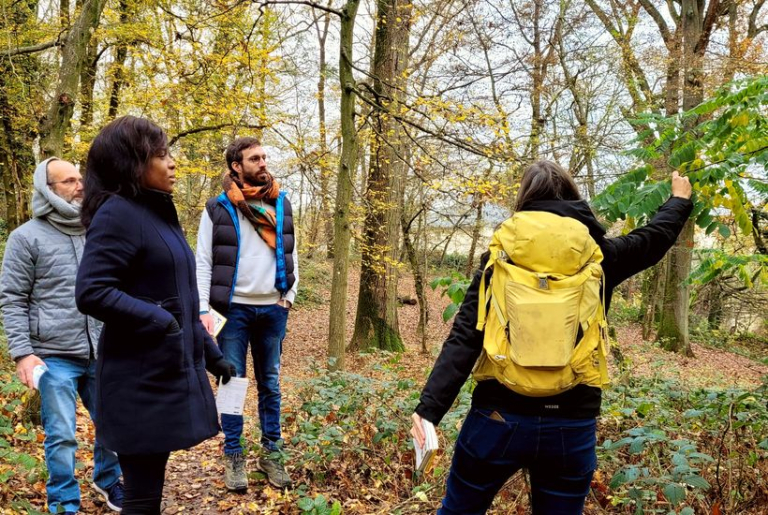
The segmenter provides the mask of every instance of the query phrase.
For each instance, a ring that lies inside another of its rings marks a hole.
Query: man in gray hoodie
[[[75,280],[85,241],[85,230],[80,221],[80,206],[83,195],[83,178],[72,164],[57,158],[50,158],[39,164],[34,173],[33,219],[11,232],[6,246],[0,278],[0,302],[11,358],[15,360],[19,379],[30,388],[35,387],[34,370],[39,366],[47,368],[37,383],[42,403],[41,415],[45,434],[45,458],[49,473],[47,485],[48,507],[52,513],[76,513],[80,507],[80,487],[74,476],[77,450],[76,427],[77,394],[93,418],[95,407],[95,354],[101,323],[80,313],[75,305]],[[103,496],[111,510],[120,511],[122,507],[122,492],[121,473],[116,455],[95,441],[93,479],[95,490]]]

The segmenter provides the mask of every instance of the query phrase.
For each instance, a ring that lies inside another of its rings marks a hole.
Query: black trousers
[[[124,478],[124,495],[122,515],[160,515],[162,495],[165,477],[165,469],[170,453],[158,453],[160,454],[130,455],[119,454],[118,457]]]

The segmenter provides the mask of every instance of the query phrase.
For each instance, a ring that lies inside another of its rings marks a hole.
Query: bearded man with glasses
[[[95,414],[96,349],[102,323],[79,312],[75,303],[75,281],[85,242],[85,229],[80,220],[80,208],[83,198],[83,178],[73,164],[54,157],[40,163],[34,173],[33,218],[12,232],[6,246],[0,278],[0,307],[2,311],[10,356],[15,360],[19,378],[28,388],[39,388],[42,404],[41,414],[45,435],[44,448],[49,477],[47,483],[48,509],[53,513],[77,513],[80,507],[80,488],[75,476],[77,442],[76,433],[76,412],[78,394],[92,418]],[[97,439],[94,444],[93,488],[103,497],[110,509],[121,512],[123,495],[120,467],[116,455],[102,446]],[[46,370],[36,383],[33,370]]]

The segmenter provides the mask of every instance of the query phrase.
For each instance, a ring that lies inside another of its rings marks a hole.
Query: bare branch
[[[8,57],[39,52],[54,47],[62,46],[63,42],[61,36],[55,40],[25,47],[19,47],[0,51],[4,56]]]
[[[672,36],[666,22],[661,14],[652,3],[650,0],[639,0],[640,3],[645,10],[652,18],[658,27],[663,40],[668,49],[673,44],[674,44]]]
[[[762,32],[768,30],[768,25],[757,26],[757,19],[760,11],[765,3],[766,0],[759,0],[754,6],[749,16],[748,34],[748,38],[753,39]]]
[[[191,135],[206,132],[218,130],[229,127],[244,127],[254,129],[264,129],[264,125],[251,124],[223,123],[218,125],[197,127],[179,133],[170,139],[168,143],[169,147],[174,145],[178,140]]]
[[[707,12],[705,17],[701,34],[694,48],[694,53],[697,55],[703,55],[708,46],[710,37],[716,21],[721,15],[721,4],[720,0],[710,0]]]
[[[323,11],[334,14],[340,18],[344,18],[344,14],[338,10],[325,5],[307,0],[255,0],[254,3],[257,3],[263,6],[274,5],[289,5],[293,4],[300,5],[305,5]]]

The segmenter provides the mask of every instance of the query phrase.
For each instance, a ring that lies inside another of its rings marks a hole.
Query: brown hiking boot
[[[259,457],[257,464],[257,469],[267,475],[267,478],[270,484],[279,489],[290,488],[292,485],[292,481],[283,464],[278,459],[271,459],[263,457]]]
[[[234,454],[224,455],[225,475],[224,480],[226,488],[231,491],[242,492],[246,491],[248,484],[245,469],[245,461],[243,456],[240,452]]]

